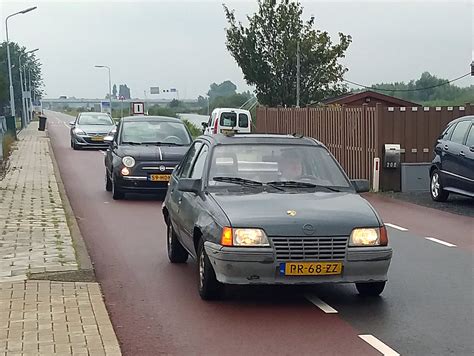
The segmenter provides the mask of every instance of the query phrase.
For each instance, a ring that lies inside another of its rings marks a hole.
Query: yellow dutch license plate
[[[280,273],[289,276],[307,276],[330,275],[337,275],[342,273],[342,262],[289,262],[280,264]]]
[[[149,176],[149,180],[151,181],[160,182],[168,182],[170,179],[170,175],[166,174],[152,174]]]
[[[103,141],[103,136],[95,136],[90,138],[92,139],[90,140],[95,141]]]

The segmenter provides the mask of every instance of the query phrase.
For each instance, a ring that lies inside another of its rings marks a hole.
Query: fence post
[[[264,123],[264,127],[265,133],[268,133],[267,124],[267,117],[268,111],[267,113],[268,109],[266,105],[265,108]]]
[[[468,115],[472,115],[474,112],[472,105],[470,103],[466,103],[465,106],[465,114]]]

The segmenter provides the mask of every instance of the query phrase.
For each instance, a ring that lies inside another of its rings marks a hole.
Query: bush
[[[5,134],[3,137],[2,145],[3,147],[3,159],[6,160],[9,156],[11,152],[15,141],[14,137],[9,134]]]
[[[154,106],[148,109],[148,115],[159,116],[164,116],[177,118],[178,117],[175,111],[170,108],[166,107]]]
[[[194,139],[201,135],[202,135],[202,130],[201,130],[195,125],[189,121],[187,120],[183,120],[183,122],[186,126]]]

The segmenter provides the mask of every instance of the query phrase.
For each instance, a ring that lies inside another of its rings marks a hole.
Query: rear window
[[[240,113],[239,116],[239,127],[246,128],[249,126],[249,120],[248,115],[244,113]]]
[[[236,127],[237,125],[237,114],[232,112],[225,112],[221,114],[220,119],[220,126],[225,127]]]
[[[470,126],[470,121],[460,121],[456,126],[451,137],[451,141],[455,143],[462,144],[467,133],[467,131]]]

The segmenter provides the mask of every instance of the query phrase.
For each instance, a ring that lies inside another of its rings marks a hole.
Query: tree
[[[341,81],[347,69],[337,61],[343,57],[352,40],[350,36],[339,33],[339,44],[333,44],[327,32],[313,29],[315,21],[314,15],[306,23],[302,18],[303,9],[300,3],[288,0],[282,0],[277,4],[276,0],[258,0],[258,12],[248,18],[248,27],[236,21],[234,11],[223,5],[229,26],[226,30],[226,46],[240,67],[248,84],[256,86],[256,92],[258,99],[261,104],[273,106],[278,105],[294,105],[296,101],[297,63],[297,43],[300,42],[301,74],[301,87],[300,102],[303,105],[345,92],[346,88]]]
[[[177,108],[181,106],[182,106],[182,102],[176,99],[174,99],[169,103],[169,107],[172,108]]]
[[[117,87],[115,83],[113,86],[112,93],[112,95],[113,99],[117,99]]]
[[[119,86],[119,96],[122,97],[123,95],[124,99],[130,99],[131,97],[130,90],[126,84],[124,84]]]
[[[224,97],[231,96],[236,94],[236,90],[237,88],[235,84],[228,80],[227,80],[219,84],[214,83],[210,85],[210,89],[208,92],[209,99],[212,100],[218,97]]]
[[[36,58],[34,53],[26,55],[25,54],[28,50],[24,47],[20,47],[16,42],[9,42],[12,71],[12,78],[14,90],[14,97],[16,112],[19,114],[22,110],[21,91],[19,65],[19,57],[22,53],[22,65],[26,70],[27,75],[33,89],[34,98],[41,98],[43,93],[42,86],[43,86],[41,70],[41,64]],[[3,108],[10,106],[9,97],[9,81],[6,48],[6,42],[0,43],[0,79],[0,92],[6,91],[6,97],[0,93],[0,111],[4,111]],[[9,114],[11,110],[7,110],[3,113]]]

